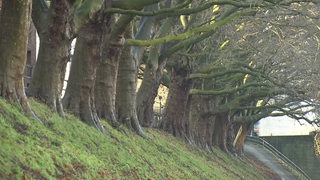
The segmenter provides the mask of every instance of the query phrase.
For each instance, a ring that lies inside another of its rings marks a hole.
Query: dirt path
[[[278,175],[281,180],[297,180],[298,178],[293,175],[280,163],[274,155],[267,150],[262,147],[258,145],[255,145],[250,143],[246,143],[244,146],[244,151],[245,155],[252,156],[263,163],[264,165],[272,170]]]

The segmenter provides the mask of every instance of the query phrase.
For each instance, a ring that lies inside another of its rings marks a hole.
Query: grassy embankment
[[[106,122],[105,125],[108,133],[102,134],[92,127],[86,125],[72,115],[67,115],[67,119],[61,119],[58,115],[53,113],[45,106],[31,100],[32,108],[45,124],[42,124],[26,117],[20,112],[18,108],[7,103],[0,97],[0,179],[105,179],[264,179],[262,174],[244,161],[226,154],[216,149],[211,153],[196,148],[158,130],[152,129],[144,129],[151,140],[146,140],[123,128],[126,133],[122,133],[112,128]]]

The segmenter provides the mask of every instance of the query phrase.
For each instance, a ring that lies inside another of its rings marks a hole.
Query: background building
[[[35,66],[36,60],[36,51],[37,47],[36,42],[36,29],[33,23],[31,23],[30,26],[28,42],[27,57],[27,58],[24,75],[24,83],[26,92],[28,92],[28,88],[30,84],[33,70]]]

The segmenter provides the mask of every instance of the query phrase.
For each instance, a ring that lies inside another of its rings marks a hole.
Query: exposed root
[[[23,89],[22,87],[22,90],[18,90],[15,88],[6,87],[8,88],[2,88],[5,86],[2,86],[0,96],[1,96],[6,99],[11,103],[13,104],[17,104],[21,110],[23,110],[27,116],[38,121],[39,122],[43,124],[43,123],[39,117],[33,112],[31,108],[27,98]],[[7,93],[10,92],[12,93]]]

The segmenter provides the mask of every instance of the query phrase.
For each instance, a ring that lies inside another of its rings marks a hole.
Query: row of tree
[[[159,128],[207,149],[216,146],[226,151],[241,153],[245,136],[255,122],[267,116],[288,115],[297,119],[303,119],[310,123],[319,123],[315,120],[311,121],[304,116],[309,112],[316,110],[319,75],[317,71],[319,64],[319,11],[316,0],[265,0],[249,1],[227,0],[181,0],[177,1],[167,0],[36,0],[3,0],[0,21],[0,95],[12,102],[17,102],[26,113],[40,121],[31,109],[24,91],[23,74],[26,57],[27,36],[31,15],[40,39],[39,52],[28,95],[46,104],[54,111],[63,116],[65,111],[73,113],[86,123],[94,126],[101,131],[105,130],[99,119],[105,119],[115,127],[123,124],[140,135],[145,137],[142,126],[150,127],[154,119],[153,106],[160,84],[166,85],[169,89],[165,110]],[[72,62],[68,83],[63,100],[61,95],[68,60]],[[71,43],[76,38],[75,53],[71,56]],[[137,90],[137,77],[142,77],[141,87]]]

